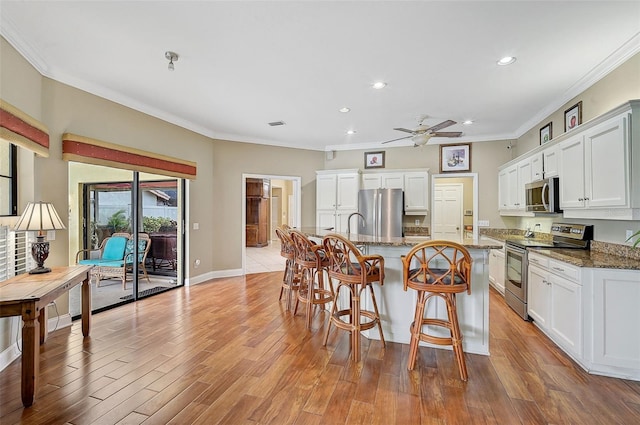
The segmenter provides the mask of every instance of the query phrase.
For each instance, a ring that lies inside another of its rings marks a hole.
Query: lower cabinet
[[[502,249],[494,249],[489,252],[489,282],[497,291],[504,295],[505,287],[505,262],[504,243],[499,241],[491,240],[502,245]]]
[[[589,314],[592,318],[593,327],[586,335],[589,341],[587,345],[589,353],[589,370],[593,373],[629,379],[640,380],[640,332],[637,327],[640,322],[640,271],[611,269],[593,269],[593,278],[592,291],[588,292],[585,299],[590,300],[589,307]]]
[[[528,283],[528,313],[538,327],[569,354],[577,360],[581,358],[583,353],[583,319],[582,290],[579,268],[529,252]]]
[[[580,268],[530,251],[528,269],[528,313],[538,328],[590,373],[640,381],[640,333],[637,328],[640,321],[640,271],[598,268]]]

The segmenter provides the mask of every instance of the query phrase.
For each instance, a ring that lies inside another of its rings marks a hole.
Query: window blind
[[[35,267],[35,262],[30,254],[30,244],[36,240],[32,232],[14,232],[7,226],[0,226],[0,282],[14,276],[24,273]]]

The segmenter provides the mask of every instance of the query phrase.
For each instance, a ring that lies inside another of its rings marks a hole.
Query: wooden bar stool
[[[325,287],[324,273],[328,267],[329,263],[322,246],[316,244],[301,232],[292,229],[289,233],[293,241],[295,254],[295,263],[299,273],[299,287],[294,314],[296,315],[299,301],[305,304],[306,314],[306,327],[310,329],[312,321],[314,306],[319,305],[323,306],[334,301],[334,297],[333,287],[330,276],[327,280],[327,286]]]
[[[280,293],[279,300],[282,300],[283,293],[286,291],[286,310],[289,311],[292,303],[293,297],[299,288],[299,276],[296,264],[295,263],[295,253],[294,244],[289,234],[288,227],[280,226],[275,229],[276,234],[280,240],[281,246],[280,255],[287,260],[286,261]]]
[[[347,239],[337,234],[328,234],[323,240],[324,250],[329,259],[328,276],[339,282],[335,292],[335,299],[323,344],[326,346],[332,323],[339,329],[350,331],[351,336],[350,340],[352,353],[352,359],[357,363],[360,359],[360,343],[361,331],[367,330],[377,326],[383,346],[386,346],[379,313],[373,287],[373,282],[378,282],[383,286],[384,278],[384,258],[379,255],[362,255],[356,246]],[[361,298],[367,288],[370,292],[374,311],[369,311],[361,309]],[[339,309],[340,290],[347,290],[351,302],[349,308]],[[342,318],[348,316],[348,321]]]
[[[471,271],[472,259],[466,248],[454,242],[438,240],[424,242],[417,245],[403,258],[403,272],[404,290],[411,288],[417,291],[418,295],[413,322],[410,329],[411,337],[408,365],[408,370],[413,370],[415,365],[419,343],[421,341],[438,345],[451,345],[455,354],[461,380],[466,381],[468,377],[462,343],[462,336],[459,325],[456,307],[456,294],[463,292],[471,293]],[[444,300],[447,310],[448,320],[424,317],[427,303],[433,296]],[[428,335],[425,326],[437,326],[449,329],[451,337]]]

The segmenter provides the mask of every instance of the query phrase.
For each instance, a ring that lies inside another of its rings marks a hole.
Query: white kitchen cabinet
[[[358,170],[332,170],[328,171],[318,171],[316,178],[316,226],[322,228],[333,228],[335,231],[342,232],[346,231],[347,218],[352,213],[358,211],[358,193],[360,186],[360,176]]]
[[[592,292],[586,294],[585,301],[592,304],[589,310],[592,317],[593,328],[591,332],[586,332],[589,342],[587,351],[592,353],[591,363],[589,367],[590,372],[630,379],[640,380],[640,332],[637,327],[640,322],[640,271],[634,270],[604,269],[592,269],[593,277]]]
[[[489,282],[497,291],[504,295],[505,287],[505,261],[504,244],[503,242],[495,241],[497,243],[501,244],[503,248],[490,250],[489,255]]]
[[[405,206],[404,210],[406,215],[427,215],[429,207],[429,172],[425,170],[423,171],[413,171],[404,173],[404,198]]]
[[[549,325],[549,315],[550,283],[548,279],[548,271],[530,263],[528,270],[528,278],[527,282],[528,288],[528,301],[527,306],[528,310],[528,314],[534,321],[538,327],[547,329]]]
[[[525,184],[532,182],[532,158],[528,157],[504,169],[499,171],[499,209],[501,215],[529,215],[533,216],[533,213],[526,213]]]
[[[629,115],[625,113],[607,120],[561,143],[559,149],[560,202],[565,217],[587,218],[634,219],[630,210],[630,164],[628,126]]]
[[[362,189],[400,189],[404,190],[404,172],[385,172],[381,173],[362,173]]]
[[[547,147],[546,147],[542,153],[543,155],[543,172],[544,178],[554,177],[558,176],[558,160],[559,154],[557,145],[552,145]]]
[[[537,326],[557,344],[575,359],[580,362],[583,356],[583,310],[581,276],[580,268],[530,252],[528,256],[529,260],[527,279],[528,286],[527,290],[528,298],[527,312]]]
[[[542,180],[544,178],[543,159],[543,153],[538,153],[533,155],[530,159],[531,169],[531,175],[530,182]]]

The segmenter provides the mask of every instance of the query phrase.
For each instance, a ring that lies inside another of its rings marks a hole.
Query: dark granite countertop
[[[531,251],[542,255],[580,267],[593,268],[603,268],[636,270],[640,270],[640,257],[637,249],[622,245],[598,241],[592,241],[590,250],[572,249],[527,248]],[[522,230],[514,229],[483,229],[482,234],[487,237],[503,242],[508,239],[515,240],[527,240],[543,242],[548,242],[553,239],[552,235],[543,233],[536,232],[534,238],[525,238]]]
[[[303,228],[299,230],[308,236],[322,238],[328,234],[333,233],[346,237],[355,244],[360,245],[369,245],[397,247],[405,246],[410,247],[414,246],[424,241],[430,240],[430,237],[424,236],[417,236],[395,237],[386,238],[352,234],[348,235],[345,233],[334,232],[330,230],[314,228]],[[478,239],[463,239],[460,243],[468,249],[501,249],[501,246],[485,238],[481,237]]]
[[[580,267],[593,268],[608,268],[617,269],[640,270],[640,260],[627,257],[619,256],[604,252],[591,250],[571,249],[549,249],[531,248],[530,251],[573,265]]]

